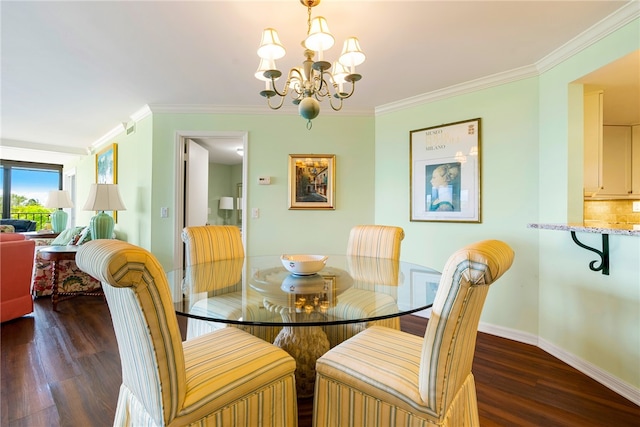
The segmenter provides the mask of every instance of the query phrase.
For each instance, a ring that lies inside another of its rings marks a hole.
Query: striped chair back
[[[213,262],[193,264],[185,268],[185,271],[183,291],[188,294],[193,294],[203,292],[208,292],[210,296],[221,295],[242,290],[242,274],[244,262],[244,258],[235,258]]]
[[[391,286],[396,287],[403,276],[400,270],[399,259],[356,256],[349,256],[347,259],[347,266],[349,274],[354,279],[354,287],[369,289],[373,287]]]
[[[186,266],[213,261],[238,258],[244,258],[244,250],[240,230],[237,226],[225,226],[215,225],[213,226],[203,226],[185,227],[182,233],[182,239],[185,244]]]
[[[177,415],[178,409],[183,406],[186,391],[185,364],[181,338],[165,273],[156,258],[147,250],[119,240],[103,239],[88,242],[80,247],[75,260],[79,268],[101,281],[111,314],[121,359],[123,386],[131,390],[157,425],[165,425]]]
[[[514,257],[514,252],[506,243],[496,240],[486,240],[466,246],[452,254],[445,265],[425,334],[419,373],[419,391],[422,398],[432,410],[442,415],[471,373],[478,326],[480,317],[489,286],[511,267]]]
[[[358,225],[351,229],[348,241],[346,255],[351,256],[368,257],[385,258],[398,260],[400,257],[400,250],[401,242],[404,237],[404,232],[402,228],[394,226],[374,225]]]

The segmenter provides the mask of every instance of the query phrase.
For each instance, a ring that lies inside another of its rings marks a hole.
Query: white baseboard
[[[616,377],[589,362],[584,360],[549,342],[543,339],[539,338],[539,343],[538,347],[600,383],[639,406],[640,406],[640,389],[635,387]]]
[[[639,406],[640,404],[640,389],[637,388],[614,376],[589,362],[582,359],[568,352],[564,349],[535,335],[499,326],[483,323],[479,324],[479,331],[520,342],[536,346],[586,375]]]
[[[523,343],[540,347],[538,346],[538,336],[533,334],[491,324],[480,322],[478,329],[479,331],[504,338]]]
[[[564,349],[533,334],[499,326],[480,322],[478,329],[481,332],[486,333],[519,342],[536,346],[586,375],[637,405],[640,405],[640,389],[635,387],[612,375],[608,372],[568,352]],[[420,317],[429,318],[430,312],[426,310],[414,314]]]

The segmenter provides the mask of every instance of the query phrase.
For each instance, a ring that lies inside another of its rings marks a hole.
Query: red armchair
[[[0,321],[4,322],[33,312],[33,300],[30,291],[34,260],[35,241],[26,240],[23,235],[16,233],[0,233]]]

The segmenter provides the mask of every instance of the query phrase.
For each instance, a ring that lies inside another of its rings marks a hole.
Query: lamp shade
[[[88,199],[83,209],[85,210],[106,211],[113,211],[126,210],[120,196],[117,184],[92,184],[90,190]]]
[[[72,208],[73,204],[71,200],[68,192],[64,190],[53,190],[48,193],[48,198],[45,204],[45,207],[50,208]]]
[[[271,28],[264,28],[262,36],[261,43],[258,50],[258,56],[263,59],[272,60],[280,59],[285,56],[286,51],[279,39],[278,33],[275,29]]]
[[[254,76],[259,80],[267,82],[271,82],[271,79],[264,76],[264,72],[271,70],[277,70],[277,68],[274,59],[267,59],[261,58],[258,68]],[[279,77],[274,79],[278,80]]]
[[[220,200],[219,205],[219,209],[224,210],[233,210],[233,208],[234,202],[233,197],[221,197]]]
[[[318,16],[311,21],[311,26],[307,37],[304,42],[305,48],[318,52],[328,50],[334,45],[335,39],[330,33],[326,19],[322,16]]]
[[[339,59],[340,63],[346,66],[351,68],[361,64],[365,61],[366,58],[360,47],[358,39],[355,37],[349,37],[344,43],[343,50]]]
[[[45,204],[45,207],[57,209],[51,214],[51,225],[54,232],[59,233],[63,231],[66,228],[68,219],[68,214],[59,208],[72,208],[73,204],[67,191],[61,190],[53,190],[49,192],[48,198]]]
[[[90,190],[88,199],[83,209],[86,210],[95,210],[100,211],[97,216],[92,217],[89,225],[91,233],[92,239],[109,239],[113,237],[114,221],[112,217],[103,211],[111,211],[126,210],[119,194],[117,184],[92,184]]]

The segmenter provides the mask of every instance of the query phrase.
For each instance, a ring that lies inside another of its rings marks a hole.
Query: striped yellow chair
[[[357,425],[368,426],[479,426],[479,421],[474,378],[471,370],[479,319],[489,286],[511,267],[515,254],[505,242],[488,240],[466,246],[452,255],[445,265],[428,325],[423,338],[389,328],[374,326],[335,347],[318,359],[316,367],[317,376],[315,388],[313,425],[332,427]]]
[[[187,266],[206,262],[244,257],[244,250],[240,230],[237,226],[216,226],[204,226],[184,227],[182,234],[182,239],[185,244],[185,257]]]
[[[357,312],[359,317],[371,317],[385,315],[397,311],[396,302],[396,288],[399,278],[399,262],[401,243],[404,237],[404,232],[402,228],[394,226],[376,225],[358,225],[351,229],[347,245],[348,266],[349,272],[354,280],[354,285],[339,296],[337,305],[331,309],[331,314],[339,318],[349,318],[351,313]],[[376,325],[400,329],[399,317],[370,322],[332,326],[328,326],[324,328],[326,334],[332,347],[371,326]],[[387,294],[371,292],[371,287],[383,287],[388,290]]]
[[[401,242],[404,237],[404,232],[402,228],[394,226],[376,225],[358,225],[351,229],[347,245],[347,250],[346,255],[351,256],[366,257],[385,258],[399,260],[400,256]]]
[[[242,289],[241,276],[244,257],[244,249],[239,228],[235,226],[204,226],[184,227],[181,238],[185,244],[187,275],[185,279],[185,288],[193,290],[192,286],[196,282],[200,292],[208,292],[213,295],[209,298],[199,300],[190,310],[191,314],[206,316],[208,312],[215,312],[218,317],[227,312],[227,318],[242,317],[246,320],[252,318],[258,321],[268,321],[275,317],[274,313],[267,311],[261,300],[247,301],[242,308]],[[188,319],[187,338],[191,339],[208,332],[229,326],[229,324],[193,319]],[[239,326],[237,327],[272,343],[282,327],[258,326]],[[200,276],[198,280],[190,280],[193,274]],[[202,279],[203,273],[211,277],[207,280]],[[207,264],[215,260],[216,264]]]
[[[121,359],[122,381],[114,423],[118,426],[297,426],[297,405],[294,374],[296,362],[284,351],[236,328],[224,328],[182,343],[166,277],[156,258],[145,249],[117,240],[96,240],[81,246],[76,259],[79,267],[101,281],[111,313]]]

